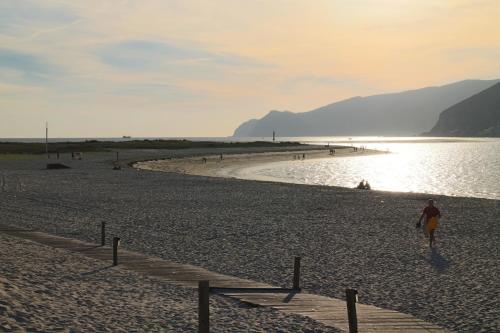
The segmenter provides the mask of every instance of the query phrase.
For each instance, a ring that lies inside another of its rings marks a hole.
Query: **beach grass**
[[[49,152],[53,153],[57,152],[61,153],[78,152],[103,152],[118,149],[178,149],[201,148],[238,148],[261,147],[271,147],[300,146],[301,144],[297,142],[268,142],[264,141],[242,142],[226,142],[204,141],[176,140],[147,140],[115,141],[106,141],[90,140],[79,142],[54,142],[48,144]],[[18,154],[44,154],[46,148],[45,143],[4,142],[0,142],[0,155],[5,154],[9,155]]]
[[[40,156],[33,154],[29,154],[13,153],[15,154],[9,153],[5,153],[7,154],[0,154],[0,161],[4,161],[21,160],[29,160],[36,159]]]

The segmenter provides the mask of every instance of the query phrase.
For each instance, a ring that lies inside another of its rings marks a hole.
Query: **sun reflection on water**
[[[389,149],[391,153],[372,155],[364,155],[353,157],[344,157],[316,160],[274,163],[255,168],[251,171],[257,176],[262,176],[276,180],[297,183],[354,187],[363,179],[369,181],[373,189],[391,191],[430,193],[464,196],[482,197],[500,199],[500,140],[484,142],[415,143],[401,143],[369,144],[368,147],[383,150]]]

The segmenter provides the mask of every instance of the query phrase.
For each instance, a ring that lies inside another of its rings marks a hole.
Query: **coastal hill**
[[[438,136],[479,136],[500,137],[500,82],[493,86],[465,100],[458,103],[443,111],[440,115],[437,123],[427,135]]]
[[[410,136],[429,131],[436,123],[441,112],[449,107],[486,89],[499,82],[500,80],[466,80],[438,87],[429,87],[415,90],[364,97],[355,97],[328,105],[308,112],[296,113],[285,111],[272,111],[262,118],[250,120],[240,125],[235,131],[233,136],[240,137],[270,137],[274,130],[279,137],[306,136],[379,135],[403,135]]]

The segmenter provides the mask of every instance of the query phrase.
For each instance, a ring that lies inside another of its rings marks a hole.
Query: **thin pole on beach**
[[[105,223],[106,225],[105,221],[102,221],[101,224],[101,246],[104,246],[105,244]]]
[[[198,333],[209,333],[210,329],[209,328],[209,292],[210,288],[208,280],[199,281],[198,285],[199,301],[198,308],[199,324],[199,328]]]
[[[346,298],[348,317],[349,329],[349,333],[358,333],[357,317],[356,308],[357,294],[358,294],[357,290],[348,288],[346,290]]]
[[[120,238],[118,237],[114,237],[113,240],[113,266],[117,266],[118,264],[118,248],[120,240]]]
[[[294,262],[294,266],[293,285],[293,289],[298,291],[301,289],[300,286],[300,265],[301,257],[295,257]]]
[[[46,152],[47,158],[50,158],[48,147],[48,122],[46,122],[46,146],[45,144],[46,148]]]

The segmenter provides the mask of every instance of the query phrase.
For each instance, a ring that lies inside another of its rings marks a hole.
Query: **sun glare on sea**
[[[417,190],[419,187],[419,177],[414,177],[422,172],[422,166],[418,157],[421,152],[418,146],[412,146],[410,145],[404,153],[400,152],[394,152],[382,155],[374,155],[366,157],[364,163],[360,167],[360,174],[366,174],[365,178],[369,181],[373,187],[380,190],[395,191],[400,191]],[[428,177],[429,175],[424,176]]]
[[[401,192],[413,192],[489,198],[500,198],[500,184],[497,180],[500,175],[500,141],[483,141],[485,142],[421,143],[408,143],[372,144],[368,147],[382,152],[377,154],[358,154],[341,157],[316,160],[284,162],[255,168],[243,178],[251,179],[256,175],[262,179],[306,184],[340,186],[354,188],[363,180],[368,181],[374,190]]]

